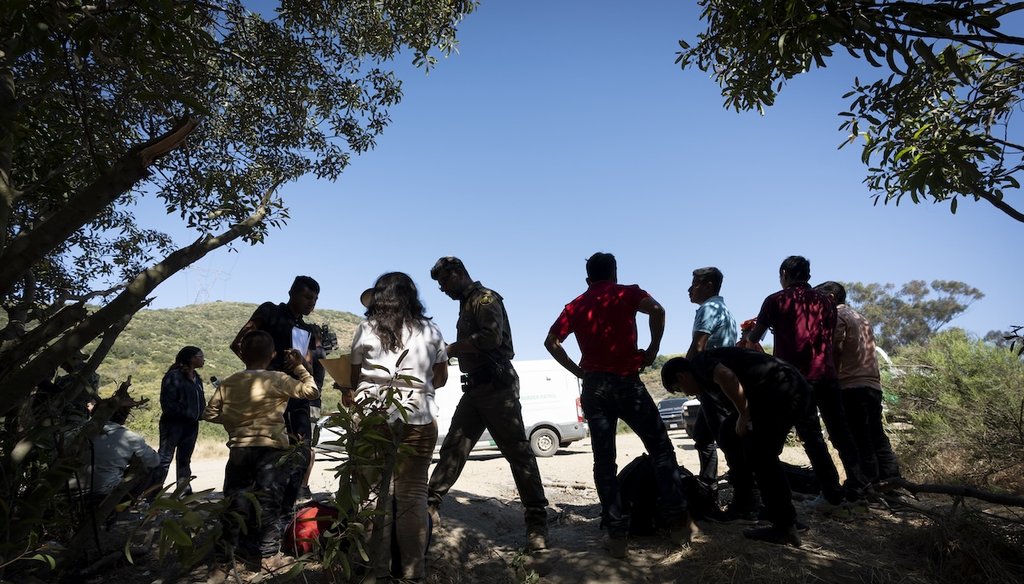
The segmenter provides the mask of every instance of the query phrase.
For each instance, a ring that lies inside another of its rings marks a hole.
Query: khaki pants
[[[391,574],[392,556],[392,536],[394,532],[400,557],[398,563],[402,572],[394,576],[408,579],[425,577],[425,554],[430,532],[428,523],[427,502],[427,486],[428,472],[438,434],[437,421],[424,425],[410,425],[397,421],[391,425],[391,432],[400,439],[401,444],[410,447],[412,451],[399,453],[396,460],[392,455],[385,455],[385,474],[393,464],[393,471],[390,488],[379,496],[376,505],[378,515],[373,522],[369,539],[372,564],[372,574],[377,577],[385,577]]]

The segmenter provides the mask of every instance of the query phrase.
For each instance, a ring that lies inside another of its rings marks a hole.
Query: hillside
[[[159,413],[158,399],[161,379],[182,346],[193,345],[202,349],[206,357],[206,365],[200,372],[207,384],[207,397],[212,392],[208,381],[211,375],[223,378],[241,369],[243,364],[229,349],[230,342],[256,308],[257,304],[230,302],[214,302],[173,309],[141,310],[121,335],[98,371],[101,378],[101,395],[108,396],[127,375],[132,375],[133,395],[153,399],[150,409],[138,411],[129,423],[130,427],[148,436],[156,436]],[[308,323],[319,324],[327,323],[338,339],[338,345],[346,351],[360,317],[346,312],[318,309],[305,319]],[[202,424],[204,435],[217,436],[217,426]],[[339,353],[336,347],[328,356],[335,356]]]
[[[220,301],[171,309],[141,310],[121,335],[98,371],[101,379],[101,395],[111,395],[119,383],[131,374],[134,395],[152,399],[149,409],[138,409],[128,424],[131,428],[155,440],[158,434],[157,424],[160,413],[158,401],[161,379],[182,346],[193,345],[203,349],[207,363],[200,372],[206,385],[207,398],[213,392],[208,380],[212,376],[223,378],[242,368],[242,363],[229,349],[229,343],[256,308],[257,304]],[[355,328],[362,317],[346,312],[317,309],[305,321],[318,325],[326,323],[337,336],[338,346],[347,353]],[[661,386],[659,369],[669,356],[660,356],[654,366],[645,370],[641,376],[656,402],[670,394]],[[201,435],[220,441],[223,437],[223,429],[215,425],[201,424]],[[336,404],[336,395],[325,391],[327,406]],[[328,356],[337,356],[340,349],[334,348]]]

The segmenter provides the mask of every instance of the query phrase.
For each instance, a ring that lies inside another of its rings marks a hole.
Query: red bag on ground
[[[282,548],[285,553],[298,557],[312,552],[319,547],[319,542],[322,535],[335,521],[338,516],[337,508],[314,502],[298,510],[294,518],[289,524],[283,537]]]

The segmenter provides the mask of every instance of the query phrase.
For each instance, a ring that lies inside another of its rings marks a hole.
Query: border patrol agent
[[[458,479],[472,449],[486,428],[508,462],[523,505],[527,532],[527,549],[533,551],[547,548],[547,505],[537,461],[526,437],[519,398],[519,378],[511,363],[514,353],[508,318],[500,295],[471,279],[462,261],[455,257],[443,257],[437,261],[431,270],[431,278],[438,282],[440,289],[451,298],[460,302],[460,311],[457,325],[457,341],[446,346],[449,356],[458,358],[462,377],[463,395],[453,414],[450,429],[443,442],[437,464],[429,480],[428,506],[435,525],[440,523],[438,508],[443,498]]]

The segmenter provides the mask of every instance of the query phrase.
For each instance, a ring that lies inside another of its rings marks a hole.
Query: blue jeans
[[[623,420],[641,439],[654,465],[659,495],[658,505],[665,518],[670,522],[682,516],[687,509],[679,468],[673,446],[654,402],[638,375],[624,376],[600,372],[587,372],[583,378],[582,408],[589,424],[594,458],[594,478],[602,508],[602,522],[613,538],[626,537],[629,527],[629,515],[623,512],[617,477],[616,452],[616,431],[619,419]]]

